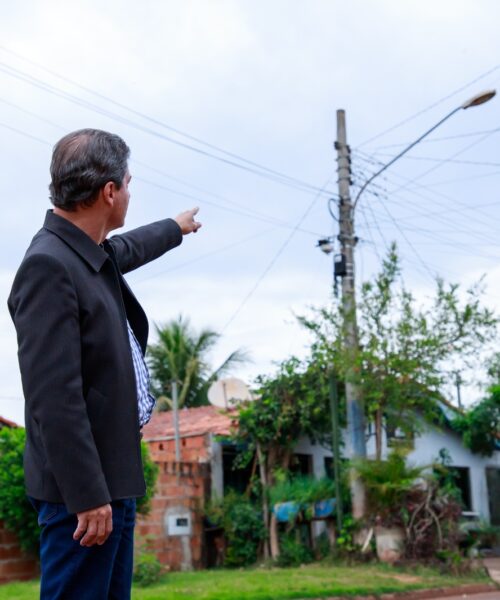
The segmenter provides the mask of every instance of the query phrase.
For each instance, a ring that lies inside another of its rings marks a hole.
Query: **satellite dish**
[[[228,409],[236,406],[243,401],[252,401],[253,399],[251,392],[244,382],[236,378],[226,378],[213,382],[208,391],[208,398],[211,404],[217,407]]]

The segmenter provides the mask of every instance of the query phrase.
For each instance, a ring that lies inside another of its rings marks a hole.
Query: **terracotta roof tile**
[[[181,437],[200,435],[211,433],[218,435],[229,435],[236,420],[230,415],[232,414],[213,406],[204,406],[196,408],[182,409],[179,412],[179,427]],[[150,440],[174,437],[173,414],[170,410],[166,412],[155,412],[151,420],[143,429],[144,440]]]
[[[18,424],[5,418],[1,416],[0,417],[0,427],[2,426],[6,426],[12,428],[16,428],[20,427]]]

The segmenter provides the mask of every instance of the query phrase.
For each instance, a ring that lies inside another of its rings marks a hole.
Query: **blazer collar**
[[[108,254],[102,247],[97,244],[81,229],[66,219],[55,214],[48,209],[43,227],[56,235],[60,238],[84,259],[95,271],[99,271],[104,263],[108,258]]]

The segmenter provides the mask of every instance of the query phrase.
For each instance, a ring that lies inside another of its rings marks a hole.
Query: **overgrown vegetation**
[[[498,319],[492,311],[480,305],[484,291],[480,283],[464,291],[456,284],[447,285],[441,280],[437,281],[434,297],[426,303],[418,303],[401,281],[401,267],[394,243],[382,265],[380,273],[372,280],[362,285],[358,311],[359,350],[355,355],[345,346],[343,333],[344,315],[341,304],[335,302],[332,307],[315,310],[312,317],[301,317],[299,321],[314,334],[313,353],[327,364],[333,365],[340,378],[350,377],[358,386],[365,405],[365,417],[374,430],[377,460],[382,458],[383,427],[398,431],[410,438],[425,426],[425,422],[434,422],[441,417],[440,403],[443,387],[449,376],[445,364],[459,360],[466,365],[473,364],[486,344],[495,338]],[[422,419],[414,418],[417,413]]]
[[[266,532],[259,507],[245,495],[240,495],[233,491],[228,491],[223,498],[212,501],[205,510],[206,515],[212,524],[223,528],[227,546],[224,558],[224,566],[237,567],[252,565],[256,562],[259,549],[266,539]]]
[[[469,409],[457,415],[452,424],[456,430],[462,434],[464,445],[473,452],[485,456],[491,456],[495,450],[500,450],[500,384],[492,385],[488,390],[488,395]]]
[[[40,529],[38,525],[36,512],[27,499],[24,480],[23,455],[26,439],[26,433],[24,428],[2,428],[0,432],[0,518],[8,529],[16,534],[22,549],[26,552],[38,556]],[[144,515],[148,513],[155,488],[158,471],[158,467],[150,458],[147,444],[142,441],[141,446],[147,489],[147,495],[137,501],[137,512]]]
[[[27,553],[38,555],[39,549],[39,529],[36,512],[27,499],[24,482],[23,455],[25,443],[25,430],[21,428],[6,428],[0,429],[0,518],[8,529],[16,534],[22,549]]]

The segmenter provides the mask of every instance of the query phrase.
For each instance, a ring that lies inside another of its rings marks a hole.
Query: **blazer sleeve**
[[[38,425],[49,468],[55,478],[68,512],[75,513],[106,504],[111,500],[92,433],[82,389],[81,362],[81,342],[78,301],[72,281],[64,265],[52,256],[37,253],[26,258],[18,271],[9,300],[9,308],[17,331],[19,360],[26,405],[30,415]]]
[[[114,251],[119,268],[122,273],[127,273],[161,256],[165,253],[181,244],[183,238],[181,229],[175,220],[169,218],[151,224],[134,229],[124,234],[113,236],[108,241]]]

